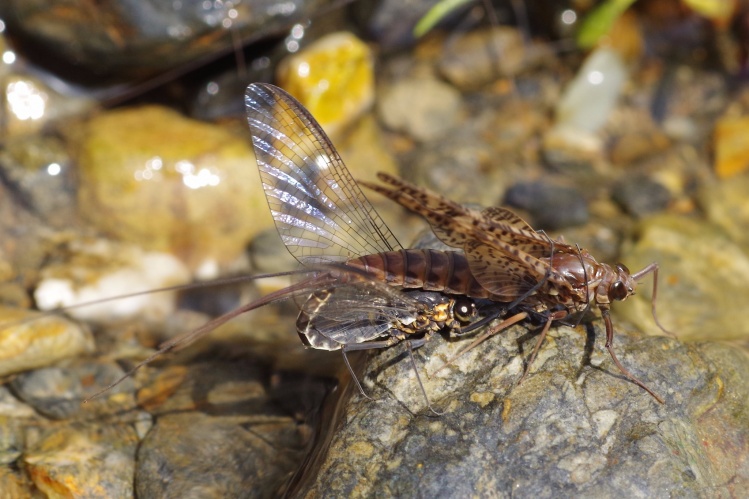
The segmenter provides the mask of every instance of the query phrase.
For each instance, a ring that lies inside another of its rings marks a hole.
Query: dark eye
[[[453,306],[453,315],[458,321],[463,323],[470,322],[476,313],[476,309],[475,305],[472,300],[465,298],[457,298]]]
[[[621,263],[617,263],[616,266],[617,270],[621,273],[624,273],[628,275],[630,274],[630,269],[629,271],[628,267]]]
[[[625,285],[621,281],[617,281],[611,287],[608,295],[610,300],[624,300],[628,295],[628,291]]]

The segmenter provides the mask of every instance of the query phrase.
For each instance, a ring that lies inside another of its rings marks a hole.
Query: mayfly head
[[[629,270],[624,264],[618,263],[616,265],[617,278],[611,286],[608,292],[608,297],[612,302],[613,300],[622,301],[634,294],[637,286],[637,281],[634,279]]]

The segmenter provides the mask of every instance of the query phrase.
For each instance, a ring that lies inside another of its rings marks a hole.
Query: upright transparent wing
[[[306,109],[285,91],[269,84],[253,83],[246,89],[245,104],[255,153],[267,200],[278,231],[291,254],[303,264],[346,261],[350,258],[402,248],[397,240],[359,188],[324,131]]]

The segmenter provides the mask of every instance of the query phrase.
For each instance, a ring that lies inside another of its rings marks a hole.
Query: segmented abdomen
[[[395,286],[406,288],[419,288],[428,291],[433,291],[466,296],[473,298],[490,298],[491,294],[478,283],[471,272],[465,257],[462,253],[427,249],[406,249],[397,251],[391,251],[368,255],[350,260],[345,265],[360,269],[376,278]]]

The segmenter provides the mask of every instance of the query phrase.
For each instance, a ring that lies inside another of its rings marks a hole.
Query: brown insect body
[[[451,251],[405,249],[403,250],[386,252],[363,256],[346,262],[347,266],[358,268],[377,279],[394,286],[409,289],[415,288],[481,299],[494,299],[490,292],[479,284],[473,275],[464,254]]]
[[[657,265],[652,265],[631,276],[625,267],[600,264],[586,251],[534,231],[525,221],[507,209],[497,207],[476,211],[387,174],[378,174],[386,186],[360,182],[426,219],[439,239],[463,253],[403,249],[362,193],[327,136],[308,111],[284,91],[270,85],[254,84],[248,86],[245,103],[260,175],[276,227],[290,253],[305,266],[337,264],[337,270],[328,273],[325,286],[295,288],[294,293],[308,293],[298,321],[299,332],[315,348],[350,350],[385,347],[417,334],[427,338],[440,326],[458,327],[460,319],[449,315],[455,308],[454,296],[485,299],[514,306],[521,311],[485,333],[478,342],[537,311],[548,318],[528,364],[532,363],[552,322],[596,304],[606,323],[607,348],[617,366],[632,381],[662,400],[620,364],[611,347],[614,332],[609,315],[610,301],[624,299],[634,293],[637,280],[651,271],[657,279]],[[443,295],[435,301],[403,291],[414,288]],[[357,273],[363,279],[349,278]]]
[[[427,190],[381,172],[377,177],[390,187],[364,182],[360,182],[365,186],[392,199],[411,211],[424,217],[432,226],[434,232],[444,243],[464,250],[471,271],[478,282],[500,301],[509,302],[520,300],[518,306],[521,310],[547,314],[547,320],[528,364],[532,363],[552,322],[595,305],[600,309],[605,324],[607,336],[606,347],[616,365],[627,377],[662,403],[662,399],[621,365],[612,348],[614,330],[609,313],[611,300],[625,300],[634,293],[639,279],[650,273],[654,274],[652,309],[656,324],[667,333],[657,320],[655,305],[658,266],[654,263],[632,275],[622,263],[614,267],[598,262],[587,251],[560,241],[553,241],[544,234],[535,231],[524,221],[507,209],[496,207],[480,211],[472,210]],[[510,324],[527,317],[527,312],[521,312],[486,333],[470,345],[469,349]]]

